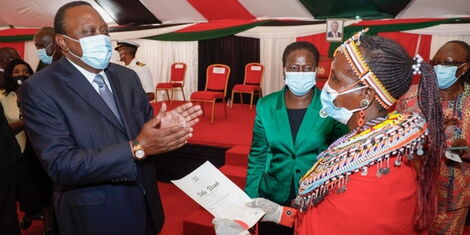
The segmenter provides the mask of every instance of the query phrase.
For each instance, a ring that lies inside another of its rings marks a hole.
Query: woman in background
[[[468,83],[470,78],[470,46],[466,43],[462,41],[450,41],[443,45],[436,53],[431,62],[434,66],[437,78],[440,98],[444,115],[447,153],[441,164],[438,180],[438,213],[431,230],[431,234],[462,234],[465,226],[465,221],[470,204],[470,152],[468,148],[470,141],[470,84]],[[417,87],[413,86],[407,94],[402,98],[397,106],[399,110],[406,111],[420,111],[417,102]]]
[[[275,92],[260,99],[256,107],[257,111],[254,126],[251,150],[249,155],[248,170],[245,191],[251,198],[264,197],[282,205],[290,205],[298,190],[298,183],[300,179],[316,160],[317,155],[323,151],[332,142],[347,131],[344,125],[330,118],[323,119],[318,116],[321,107],[320,96],[321,92],[316,86],[316,73],[319,60],[319,53],[315,46],[307,42],[294,42],[286,47],[282,56],[283,70],[286,85],[281,91]],[[270,223],[261,223],[259,227],[259,234],[294,234],[292,229]]]
[[[27,138],[24,130],[24,126],[18,106],[18,102],[16,92],[19,87],[27,78],[33,74],[33,71],[29,64],[20,59],[14,59],[9,63],[5,69],[5,89],[0,97],[0,101],[4,109],[5,115],[9,123],[10,127],[16,135],[17,141],[21,148],[22,156],[19,161],[18,170],[19,174],[17,190],[17,197],[20,207],[20,211],[26,212],[20,223],[21,229],[26,229],[30,227],[33,218],[41,212],[45,211],[44,215],[47,216],[51,198],[51,184],[49,179],[33,150]],[[48,224],[45,228],[51,227]]]

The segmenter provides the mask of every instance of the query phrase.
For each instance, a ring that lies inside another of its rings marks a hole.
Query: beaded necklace
[[[427,125],[425,119],[418,114],[400,114],[394,111],[385,118],[380,118],[370,121],[360,128],[355,130],[339,139],[329,146],[329,148],[320,154],[317,161],[313,166],[304,176],[300,181],[299,192],[297,197],[294,201],[294,205],[304,212],[308,207],[319,203],[331,190],[340,193],[345,191],[349,175],[362,171],[361,175],[367,175],[368,166],[377,165],[376,177],[380,177],[390,172],[389,159],[394,156],[397,156],[394,162],[395,167],[399,167],[404,157],[408,160],[413,159],[414,154],[423,155],[423,145],[427,131]]]

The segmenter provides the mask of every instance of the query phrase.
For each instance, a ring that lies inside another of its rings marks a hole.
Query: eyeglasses
[[[449,66],[456,66],[458,67],[465,63],[468,63],[466,62],[447,61],[443,61],[441,62],[433,60],[429,62],[431,63],[430,64],[434,66],[438,65]]]

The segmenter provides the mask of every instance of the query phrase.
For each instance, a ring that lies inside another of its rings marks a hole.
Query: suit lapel
[[[111,71],[107,70],[106,73],[113,91],[113,95],[115,99],[116,105],[118,108],[119,113],[120,111],[122,121],[125,129],[129,138],[131,138],[130,135],[131,132],[129,128],[129,115],[128,110],[126,106],[125,100],[126,98],[123,92],[123,87],[121,83],[116,74]],[[114,94],[123,94],[121,95],[116,95]]]
[[[317,124],[317,120],[319,116],[319,112],[321,108],[321,103],[317,102],[321,93],[315,86],[314,91],[314,95],[310,104],[306,111],[306,112],[299,129],[296,138],[295,149],[298,149],[305,145],[302,144],[309,135],[312,130],[313,130],[315,125]]]
[[[87,102],[99,113],[103,116],[125,134],[125,131],[117,118],[116,118],[111,110],[103,100],[99,94],[87,80],[82,73],[75,68],[65,57],[62,61],[64,66],[70,77],[66,82],[69,87],[80,97]]]
[[[292,136],[290,124],[286,107],[284,99],[285,91],[286,88],[284,87],[278,98],[275,111],[275,119],[278,130],[279,137],[286,140],[286,148],[293,154],[295,154],[295,151]]]

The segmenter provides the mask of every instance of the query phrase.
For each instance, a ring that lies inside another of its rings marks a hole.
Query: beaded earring
[[[358,127],[362,127],[364,124],[364,119],[365,115],[364,110],[360,110],[359,113],[359,117],[357,121],[357,123]]]
[[[365,114],[364,109],[368,107],[370,104],[369,100],[365,99],[363,99],[360,103],[360,105],[362,109],[361,111],[360,109],[359,116],[359,120],[358,118],[357,123],[358,127],[362,127],[364,124],[364,120]]]

